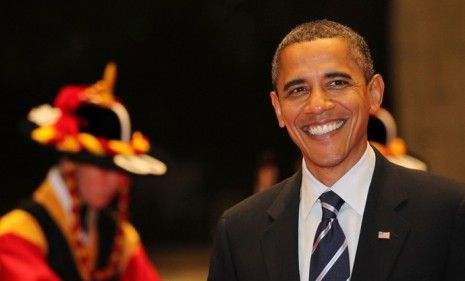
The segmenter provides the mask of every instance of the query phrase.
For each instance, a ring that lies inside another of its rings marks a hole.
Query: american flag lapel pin
[[[391,239],[390,238],[390,232],[380,231],[378,231],[378,239],[387,240]]]

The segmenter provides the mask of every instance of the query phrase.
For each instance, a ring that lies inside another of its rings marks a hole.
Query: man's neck
[[[367,146],[362,149],[351,157],[348,157],[336,165],[326,166],[309,165],[310,162],[305,161],[307,169],[310,171],[315,178],[326,186],[329,187],[333,186],[336,182],[340,179],[353,167],[358,163],[366,151],[368,147],[368,142]]]

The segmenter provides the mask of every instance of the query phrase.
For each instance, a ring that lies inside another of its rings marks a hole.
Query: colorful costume
[[[76,251],[72,250],[71,235],[72,217],[71,210],[66,210],[55,190],[59,190],[66,197],[66,190],[60,190],[48,179],[33,193],[33,201],[27,203],[5,215],[0,221],[0,280],[51,280],[86,280],[80,276],[86,274],[81,269],[75,266],[75,259],[81,258],[76,255]],[[122,281],[147,280],[155,281],[160,279],[150,262],[139,239],[139,235],[129,222],[125,221],[122,224],[121,251],[116,271]],[[105,265],[105,255],[107,259],[113,243],[113,235],[116,230],[116,224],[110,214],[105,214],[103,210],[98,220],[100,228],[107,231],[101,231],[98,240],[97,247],[92,243],[82,249],[94,257],[98,251],[99,263]],[[49,173],[54,175],[54,169]],[[112,227],[103,227],[109,225]]]
[[[90,212],[79,194],[76,183],[74,172],[71,168],[64,173],[56,167],[51,167],[46,179],[33,194],[32,198],[0,218],[0,280],[43,281],[62,280],[66,281],[83,280],[158,281],[160,277],[147,256],[136,231],[127,219],[128,188],[121,188],[109,206]],[[54,106],[42,106],[31,111],[29,115],[29,121],[34,124],[30,137],[41,144],[54,147],[62,155],[80,163],[85,162],[106,168],[123,170],[131,174],[147,174],[160,175],[166,173],[166,166],[160,161],[146,154],[150,148],[148,140],[139,133],[134,133],[131,139],[129,116],[122,104],[113,98],[112,89],[116,66],[110,64],[105,73],[105,79],[89,87],[69,86],[61,90],[55,101]],[[107,137],[93,132],[110,128],[107,122],[103,127],[88,126],[93,122],[100,122],[106,118],[101,112],[115,112],[117,126],[121,126],[116,137]],[[89,214],[93,215],[94,226],[91,230],[85,229]]]

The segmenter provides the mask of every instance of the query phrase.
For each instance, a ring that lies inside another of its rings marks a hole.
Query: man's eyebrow
[[[323,75],[327,78],[335,78],[339,77],[341,78],[352,79],[352,77],[348,74],[344,72],[330,72]]]
[[[339,77],[340,78],[344,78],[352,80],[352,76],[345,72],[341,72],[335,71],[333,72],[329,72],[324,75],[326,79],[327,78],[335,78]],[[305,80],[303,79],[295,79],[290,81],[285,84],[283,90],[286,91],[291,87],[297,85],[305,83]]]
[[[306,81],[303,79],[294,79],[296,80],[292,80],[288,82],[284,85],[284,89],[282,90],[286,91],[291,87],[295,85],[302,84]]]

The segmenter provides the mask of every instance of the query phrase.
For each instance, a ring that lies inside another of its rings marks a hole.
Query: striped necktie
[[[310,268],[309,281],[344,281],[349,280],[350,274],[350,270],[348,250],[348,244],[344,234],[338,222],[337,217],[338,212],[344,201],[338,195],[331,191],[329,191],[322,194],[320,197],[322,208],[322,219],[318,227],[314,240]]]

